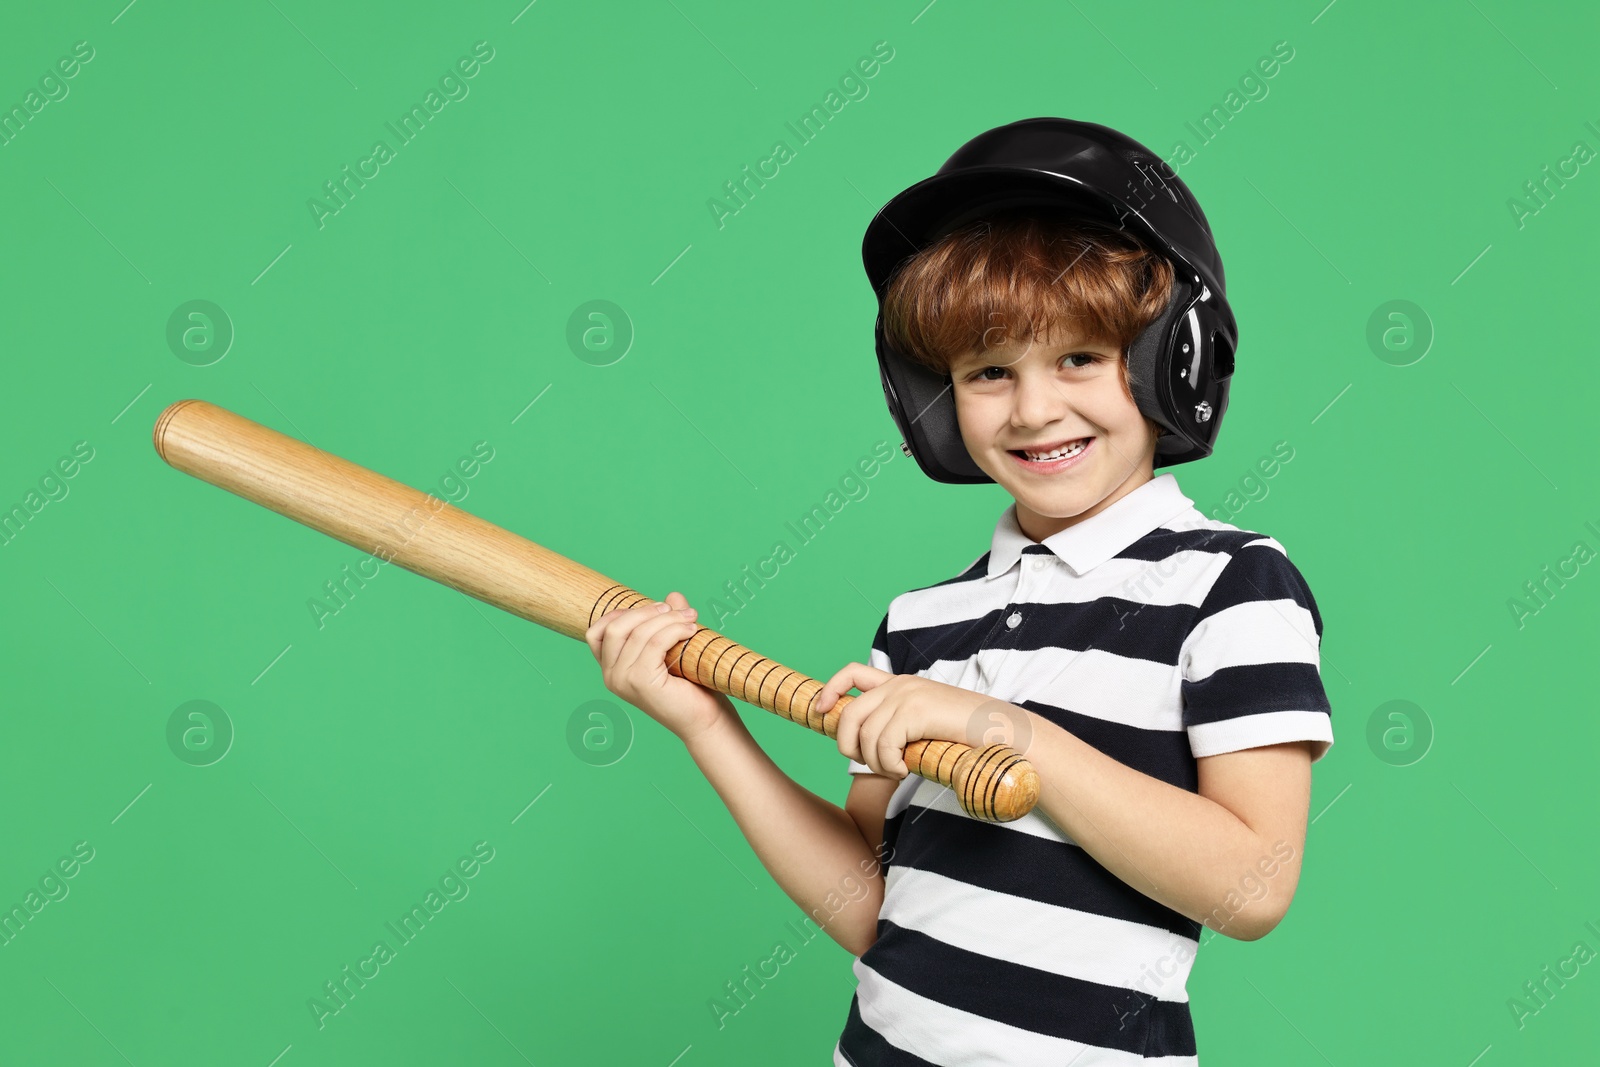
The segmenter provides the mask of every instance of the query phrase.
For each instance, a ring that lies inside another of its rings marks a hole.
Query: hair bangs
[[[1149,249],[1124,230],[1077,217],[1013,210],[970,222],[941,237],[902,264],[889,284],[884,301],[884,326],[887,342],[909,358],[944,374],[963,355],[987,351],[1013,341],[1075,339],[1078,343],[1111,345],[1123,351],[1164,308],[1171,292],[1172,266],[1165,257]]]

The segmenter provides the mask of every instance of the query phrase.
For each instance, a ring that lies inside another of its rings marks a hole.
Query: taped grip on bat
[[[826,714],[818,714],[813,705],[824,683],[763,656],[708,628],[700,627],[691,637],[672,646],[665,655],[669,673],[772,712],[813,731],[836,739],[839,716],[854,698],[844,693]],[[920,740],[907,744],[902,754],[910,772],[952,788],[962,808],[976,820],[1007,823],[1028,813],[1038,801],[1039,776],[1026,758],[1009,747],[998,743],[975,748],[956,741]],[[596,601],[590,622],[613,611],[627,609],[651,599],[619,583]]]

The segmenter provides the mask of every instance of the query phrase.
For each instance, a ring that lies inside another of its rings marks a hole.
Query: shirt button
[[[1019,625],[1022,620],[1021,614],[1017,612],[1013,612],[1007,619],[1007,624],[1008,628],[1014,628]]]
[[[1047,566],[1047,561],[1041,556],[1037,556],[1033,562],[1032,566],[1035,571],[1042,570]]]

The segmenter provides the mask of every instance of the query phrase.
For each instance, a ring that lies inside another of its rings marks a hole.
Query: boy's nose
[[[1014,393],[1012,424],[1019,428],[1037,428],[1058,420],[1071,406],[1065,390],[1055,383],[1024,379]]]

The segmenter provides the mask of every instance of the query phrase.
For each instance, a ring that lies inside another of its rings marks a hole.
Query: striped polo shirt
[[[1318,673],[1322,621],[1308,585],[1277,540],[1205,517],[1165,472],[1089,518],[1036,543],[1019,529],[1014,502],[1000,516],[989,550],[951,579],[895,596],[873,639],[869,664],[892,673],[924,676],[1028,708],[1129,767],[1197,793],[1197,757],[1305,739],[1319,761],[1332,744],[1330,707]],[[852,964],[858,983],[832,1060],[837,1067],[1103,1067],[1154,1062],[1182,1067],[1198,1064],[1186,984],[1203,926],[1117,879],[1038,808],[1012,823],[987,823],[967,816],[950,790],[913,774],[901,781],[888,803],[884,833],[885,892],[874,944]],[[867,764],[850,760],[851,773],[871,773]]]

